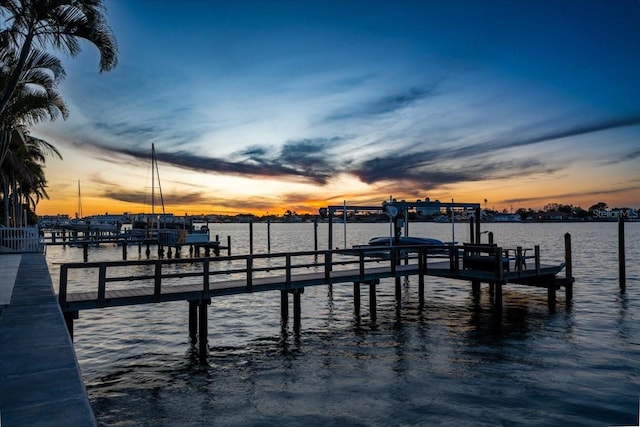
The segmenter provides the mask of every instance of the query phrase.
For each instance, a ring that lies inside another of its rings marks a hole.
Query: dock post
[[[492,231],[491,230],[488,234],[488,242],[489,244],[493,244],[494,242],[494,236]]]
[[[231,237],[229,234],[227,237],[227,255],[230,256],[231,256]]]
[[[495,296],[495,304],[498,309],[502,309],[502,302],[503,298],[502,291],[503,285],[506,284],[502,281],[498,281],[494,283],[495,292],[494,290]]]
[[[376,314],[376,282],[377,281],[373,280],[369,282],[369,316],[372,320],[376,320],[377,315]]]
[[[354,281],[353,286],[354,308],[354,313],[357,318],[361,317],[360,316],[361,295],[360,282],[355,282]]]
[[[83,243],[83,258],[84,262],[88,262],[88,243]]]
[[[475,243],[480,245],[481,241],[481,234],[480,230],[481,218],[481,209],[482,208],[478,207],[475,210],[475,219],[476,223],[475,238]]]
[[[301,330],[301,295],[304,291],[304,288],[294,290],[293,295],[293,302],[294,320],[294,324],[293,329],[295,335],[299,335]]]
[[[396,308],[399,309],[401,308],[401,298],[402,294],[401,283],[401,277],[397,276],[395,278],[395,294]]]
[[[626,292],[626,271],[625,248],[625,231],[624,218],[620,215],[618,222],[618,246],[619,268],[619,286],[622,293]]]
[[[475,294],[479,294],[481,291],[481,282],[477,280],[473,280],[472,283],[472,293]]]
[[[288,322],[288,292],[285,290],[281,290],[281,327],[282,329],[286,329]]]
[[[503,286],[505,283],[504,279],[503,258],[503,252],[501,247],[497,247],[495,257],[496,255],[496,272],[495,293],[495,304],[500,311],[502,308],[503,290]]]
[[[271,237],[270,233],[271,223],[269,217],[267,220],[267,252],[270,253],[271,251]]]
[[[314,251],[317,252],[318,250],[318,220],[316,217],[314,220]]]
[[[552,279],[547,280],[548,301],[548,305],[551,310],[554,310],[556,306],[556,290],[557,284],[556,286],[555,278],[550,278]]]
[[[573,282],[571,281],[565,281],[564,285],[565,287],[565,299],[567,304],[571,303],[573,295]]]
[[[471,217],[469,219],[470,231],[470,235],[469,233],[470,239],[470,243],[472,244],[476,243],[475,240],[474,223],[474,219],[475,218]]]
[[[67,329],[72,342],[73,342],[74,334],[74,319],[78,319],[79,317],[79,312],[77,311],[73,311],[69,312],[64,312],[64,318]]]
[[[201,299],[199,305],[199,334],[198,338],[199,342],[199,358],[202,363],[206,362],[208,350],[207,339],[208,341],[208,328],[207,309],[207,305],[211,303],[211,299]]]
[[[189,335],[191,342],[191,344],[195,344],[197,341],[197,335],[198,323],[197,319],[198,311],[198,301],[188,301],[189,305]]]
[[[564,239],[565,243],[565,276],[568,281],[573,281],[572,268],[572,254],[571,241],[571,237],[570,233],[565,233]]]
[[[419,303],[420,307],[424,307],[424,291],[426,270],[427,258],[427,250],[424,248],[420,248],[419,251],[418,265],[419,265],[418,289],[419,297]]]
[[[253,236],[253,221],[250,221],[249,224],[249,254],[253,254],[254,239]]]

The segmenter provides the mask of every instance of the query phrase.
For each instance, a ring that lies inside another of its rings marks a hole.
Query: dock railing
[[[127,283],[126,288],[154,286],[154,299],[159,301],[163,295],[163,285],[167,283],[173,284],[182,283],[179,279],[195,278],[196,283],[201,283],[203,292],[207,293],[212,283],[230,280],[244,280],[247,292],[252,292],[255,280],[271,277],[284,278],[285,286],[290,287],[294,276],[306,273],[321,273],[325,283],[330,284],[332,280],[332,273],[344,269],[358,269],[358,277],[362,282],[366,281],[367,265],[391,266],[393,272],[402,259],[418,259],[417,264],[426,268],[428,255],[442,256],[441,252],[436,253],[432,248],[423,245],[412,247],[364,247],[353,249],[310,251],[193,258],[65,263],[60,266],[59,301],[64,308],[70,283],[78,282],[69,278],[71,270],[94,270],[97,274],[97,295],[99,304],[104,303],[108,283]],[[386,258],[379,255],[383,249],[387,254]]]
[[[44,253],[44,245],[40,236],[39,231],[37,226],[29,227],[8,227],[0,226],[0,253]]]
[[[76,284],[79,279],[69,280],[71,270],[94,270],[93,277],[97,277],[97,306],[106,306],[107,285],[121,282],[121,286],[111,286],[109,290],[119,291],[141,288],[153,288],[153,302],[172,300],[176,285],[198,285],[204,299],[214,285],[226,282],[235,282],[235,290],[245,292],[264,290],[265,280],[272,280],[287,289],[309,286],[313,284],[329,284],[346,279],[336,277],[340,270],[350,270],[349,280],[364,282],[374,280],[371,266],[388,268],[392,276],[398,276],[409,263],[415,274],[423,277],[431,267],[430,259],[440,259],[449,265],[450,271],[456,273],[468,269],[492,272],[498,280],[502,280],[503,274],[510,271],[510,261],[503,248],[497,246],[471,245],[437,247],[426,245],[404,246],[363,246],[350,249],[254,254],[208,257],[145,260],[66,263],[60,266],[59,301],[64,310],[70,283]],[[514,272],[521,272],[525,270],[521,249],[515,249]],[[536,247],[535,271],[540,269],[539,248]],[[305,273],[312,273],[313,278],[305,278]],[[88,283],[81,287],[86,291]],[[260,289],[255,288],[256,284],[261,285]],[[174,287],[167,291],[166,286]]]

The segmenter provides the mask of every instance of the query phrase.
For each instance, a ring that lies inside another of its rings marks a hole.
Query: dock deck
[[[301,297],[306,287],[352,283],[355,312],[360,315],[360,285],[369,285],[369,314],[373,320],[376,316],[376,287],[382,279],[395,278],[395,303],[400,308],[401,298],[401,278],[417,275],[420,304],[424,303],[425,278],[431,276],[471,282],[474,293],[480,291],[480,282],[488,282],[497,307],[502,306],[502,287],[508,283],[516,283],[547,288],[549,306],[555,306],[557,290],[564,284],[568,302],[571,298],[572,279],[562,279],[555,277],[564,267],[564,263],[552,265],[541,265],[538,247],[533,268],[527,268],[520,248],[515,259],[503,258],[503,249],[493,245],[451,246],[446,249],[418,245],[414,247],[387,247],[386,259],[379,258],[384,248],[375,247],[346,250],[336,250],[179,259],[168,259],[61,264],[59,302],[72,338],[73,324],[80,310],[184,300],[189,303],[189,332],[193,343],[199,342],[200,358],[204,360],[208,351],[207,340],[207,307],[213,298],[253,292],[280,291],[282,325],[288,324],[288,295],[293,295],[294,331],[299,334],[301,322]],[[78,269],[97,269],[97,287],[90,291],[69,292],[69,274]]]

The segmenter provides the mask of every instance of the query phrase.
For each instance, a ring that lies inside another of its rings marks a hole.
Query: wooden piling
[[[318,220],[316,217],[314,220],[314,251],[318,252]]]
[[[481,290],[481,282],[477,280],[473,280],[475,281],[472,281],[472,290],[473,294],[479,294]]]
[[[551,310],[555,309],[556,305],[556,291],[557,287],[556,285],[555,278],[551,280],[547,280],[548,305]]]
[[[424,307],[424,294],[425,278],[427,266],[427,251],[423,248],[419,248],[419,255],[418,262],[419,266],[418,285],[419,303],[420,307]]]
[[[300,334],[301,328],[301,295],[305,288],[300,289],[296,289],[293,293],[293,302],[294,320],[294,324],[293,328],[296,335]]]
[[[476,243],[475,241],[474,222],[474,218],[470,217],[469,219],[470,233],[469,232],[470,239],[470,243],[472,244]]]
[[[572,254],[571,241],[571,237],[570,233],[565,233],[564,239],[565,243],[565,277],[569,280],[573,280],[572,269]]]
[[[284,290],[280,290],[281,296],[281,325],[282,329],[286,329],[288,322],[288,291]]]
[[[271,226],[270,219],[267,219],[267,252],[270,253],[271,251],[271,237],[270,232]]]
[[[354,282],[353,285],[354,310],[354,313],[357,318],[361,317],[360,316],[361,296],[360,282]]]
[[[250,221],[249,224],[249,254],[253,254],[253,245],[254,241],[253,234],[253,221]]]
[[[196,344],[198,337],[197,338],[198,322],[197,318],[198,314],[198,301],[188,301],[189,305],[189,335],[191,344]]]
[[[480,245],[481,241],[481,234],[480,230],[481,218],[481,210],[479,206],[475,208],[475,219],[476,223],[475,236],[475,243]]]
[[[621,215],[618,220],[618,247],[619,269],[619,286],[622,293],[626,292],[626,268],[625,245],[625,223],[624,219]]]
[[[502,307],[503,294],[502,290],[503,286],[505,283],[502,281],[497,281],[494,286],[495,290],[494,292],[495,304],[498,309],[501,309]]]
[[[370,317],[371,321],[375,321],[375,320],[377,316],[376,311],[377,311],[376,296],[376,282],[373,280],[369,282],[369,299]]]
[[[207,357],[208,349],[208,326],[207,309],[207,305],[211,303],[211,299],[201,299],[199,305],[199,332],[198,330],[199,357],[201,362],[205,362]]]
[[[74,336],[74,319],[78,319],[79,317],[79,312],[77,311],[72,311],[70,312],[65,312],[63,313],[66,326],[70,337],[72,342],[73,342]]]

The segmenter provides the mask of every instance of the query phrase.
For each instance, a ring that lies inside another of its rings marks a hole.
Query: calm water
[[[640,382],[640,223],[626,223],[627,293],[619,293],[617,262],[617,223],[561,224],[482,224],[483,230],[493,230],[495,241],[504,247],[541,245],[543,262],[563,261],[565,232],[572,233],[575,284],[573,304],[567,308],[561,291],[555,313],[547,309],[545,289],[506,285],[501,315],[494,308],[485,284],[479,299],[472,296],[470,284],[427,277],[425,308],[419,309],[416,277],[403,287],[403,306],[398,312],[394,307],[394,283],[383,281],[378,288],[377,322],[369,321],[367,287],[362,288],[362,317],[354,317],[351,285],[308,287],[302,297],[302,334],[298,337],[280,328],[279,292],[214,299],[209,309],[209,365],[201,366],[188,340],[186,302],[84,311],[76,322],[75,345],[93,409],[101,426],[277,426],[493,425],[585,426],[638,425]],[[313,224],[271,224],[271,252],[314,249]],[[231,237],[234,255],[248,252],[248,224],[211,224],[212,233]],[[348,224],[346,245],[363,244],[372,236],[388,234],[388,224]],[[58,281],[59,263],[82,261],[81,248],[48,247],[47,256],[54,283]],[[451,240],[451,224],[410,224],[410,234]],[[89,260],[121,260],[121,248],[106,246],[89,249]],[[254,224],[254,252],[266,252],[266,224]],[[327,247],[327,225],[321,224],[318,233],[320,250]],[[343,227],[335,226],[334,246],[344,246]],[[457,225],[455,240],[468,240],[467,226]],[[129,248],[129,260],[138,258],[137,249]]]

